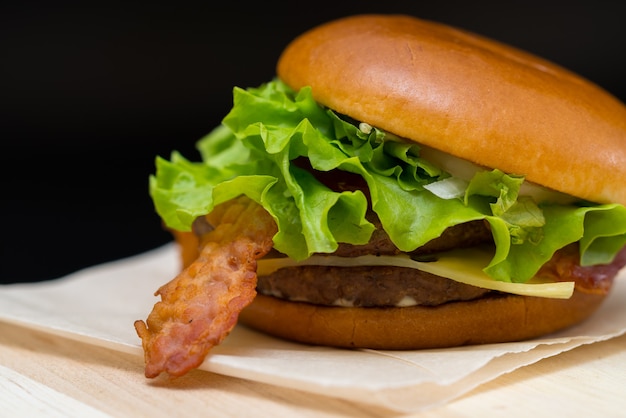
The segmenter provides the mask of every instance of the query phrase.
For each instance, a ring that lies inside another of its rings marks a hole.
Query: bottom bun
[[[299,302],[292,302],[258,294],[253,303],[244,309],[239,318],[239,322],[257,330],[281,338],[308,344],[339,347],[399,350],[453,347],[467,345],[505,342],[525,340],[545,335],[579,323],[590,316],[605,299],[605,295],[583,293],[576,290],[570,299],[552,299],[513,295],[504,295],[461,302],[454,302],[434,307],[351,308],[322,306]]]

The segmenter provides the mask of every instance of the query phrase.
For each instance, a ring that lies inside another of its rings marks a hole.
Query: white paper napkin
[[[200,369],[208,371],[385,407],[401,412],[413,412],[444,404],[505,373],[582,345],[617,337],[626,332],[626,269],[617,278],[613,292],[597,313],[581,325],[551,336],[526,342],[487,345],[435,350],[402,351],[347,350],[310,346],[287,342],[264,335],[238,325],[221,346],[215,347]],[[61,279],[46,282],[0,286],[0,320],[9,322],[143,357],[140,341],[132,327],[135,319],[145,319],[158,299],[153,296],[155,290],[176,275],[179,268],[177,249],[170,244],[141,255],[83,270]]]

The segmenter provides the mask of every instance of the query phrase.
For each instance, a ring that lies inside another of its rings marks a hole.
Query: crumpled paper
[[[581,325],[550,336],[526,342],[495,344],[447,349],[408,351],[352,350],[309,346],[279,340],[240,326],[236,327],[222,345],[215,347],[202,365],[203,370],[384,407],[400,412],[414,412],[442,405],[503,374],[582,345],[610,339],[626,333],[626,270],[622,270],[613,292],[595,315]],[[86,269],[57,280],[43,282],[0,286],[0,320],[143,357],[140,341],[132,327],[136,319],[145,319],[157,299],[153,294],[158,287],[175,276],[179,268],[177,251],[172,243],[140,255]]]

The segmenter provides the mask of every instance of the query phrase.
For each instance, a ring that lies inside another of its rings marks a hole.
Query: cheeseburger
[[[159,214],[180,245],[185,270],[156,292],[162,297],[146,321],[135,322],[146,356],[146,376],[153,377],[164,371],[177,376],[200,364],[213,345],[219,344],[237,322],[275,336],[308,344],[381,349],[417,349],[515,341],[537,337],[577,324],[591,315],[608,295],[618,271],[626,264],[626,106],[600,87],[552,63],[509,46],[452,27],[407,16],[361,15],[339,19],[309,30],[287,45],[278,62],[276,78],[257,88],[234,88],[234,105],[219,127],[197,143],[203,162],[192,162],[175,152],[169,160],[157,158],[157,170],[150,183],[150,192]]]

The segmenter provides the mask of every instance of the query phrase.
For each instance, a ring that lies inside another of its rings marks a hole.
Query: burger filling
[[[419,305],[424,306],[434,306],[453,301],[466,301],[482,297],[493,291],[469,285],[421,271],[407,268],[384,266],[364,266],[352,268],[329,266],[307,266],[281,269],[271,275],[258,277],[257,291],[261,294],[291,301],[306,302],[319,305],[350,307],[403,307]]]
[[[393,266],[362,266],[344,267],[329,265],[309,265],[281,268],[271,274],[258,276],[257,291],[262,294],[289,300],[324,305],[350,307],[392,306],[401,307],[420,305],[427,306],[435,306],[446,302],[471,300],[484,296],[492,291],[463,283],[420,270]],[[435,261],[437,252],[491,242],[491,234],[483,222],[471,222],[450,228],[441,236],[408,254],[415,259],[424,262]],[[333,256],[340,257],[357,257],[365,255],[397,255],[402,253],[391,241],[382,228],[377,228],[368,243],[364,245],[340,244]],[[380,225],[374,214],[370,212],[369,217],[375,225]]]
[[[390,266],[361,266],[345,267],[329,265],[307,265],[281,268],[269,274],[258,276],[257,290],[260,294],[297,302],[305,302],[319,305],[349,307],[386,307],[435,306],[451,302],[466,301],[487,297],[495,297],[507,293],[475,286],[443,277],[418,269]],[[553,282],[574,280],[575,289],[580,292],[598,294],[607,294],[618,271],[626,265],[626,246],[610,264],[593,266],[581,266],[579,262],[579,253],[576,245],[570,245],[556,252],[553,258],[540,269],[538,276]],[[437,253],[420,259],[436,263]]]

